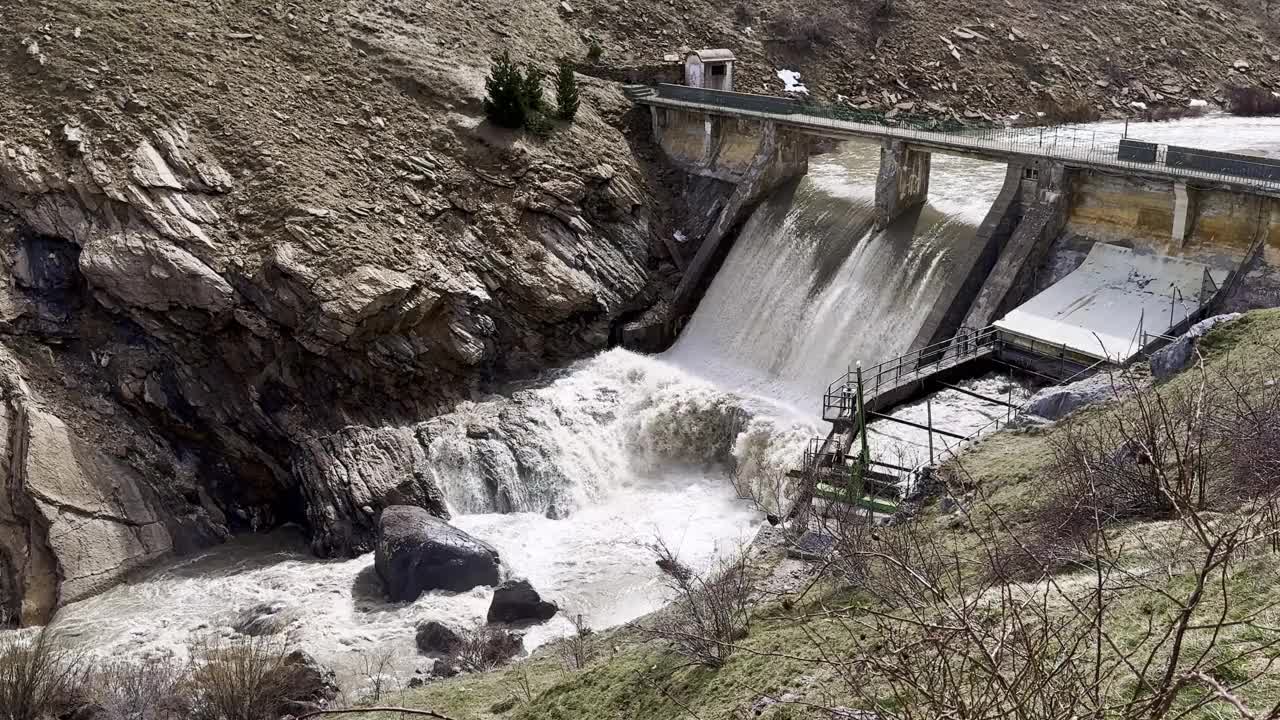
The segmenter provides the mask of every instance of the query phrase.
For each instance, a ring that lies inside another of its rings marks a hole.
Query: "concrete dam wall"
[[[1255,246],[1261,242],[1266,261],[1273,264],[1280,263],[1280,199],[1261,195],[1248,195],[1226,190],[1190,187],[1180,190],[1172,183],[1134,177],[1121,177],[1096,173],[1078,173],[1071,184],[1071,198],[1066,231],[1077,238],[1114,243],[1223,266],[1244,260]],[[1175,228],[1180,202],[1186,203],[1184,237],[1179,241]],[[1178,193],[1185,193],[1185,201],[1179,200]]]

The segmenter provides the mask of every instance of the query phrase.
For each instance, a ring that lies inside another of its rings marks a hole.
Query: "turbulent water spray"
[[[539,590],[599,627],[621,623],[653,609],[662,602],[662,591],[648,545],[660,536],[679,550],[687,562],[700,568],[749,539],[763,517],[737,496],[731,477],[735,466],[760,467],[795,457],[813,427],[777,417],[770,402],[718,387],[663,359],[614,350],[580,363],[541,388],[463,406],[457,412],[422,423],[416,430],[428,457],[429,470],[444,493],[456,525],[497,546],[510,573],[528,577]],[[266,613],[298,643],[356,683],[365,655],[393,647],[403,674],[422,662],[413,646],[415,623],[430,618],[464,626],[484,618],[490,593],[486,587],[465,593],[429,593],[408,606],[385,603],[369,556],[343,561],[321,561],[305,553],[296,534],[283,532],[270,537],[244,538],[62,610],[54,627],[63,636],[108,655],[184,654],[188,643],[202,634],[232,635],[249,614]],[[564,616],[527,631],[526,648],[572,630]]]

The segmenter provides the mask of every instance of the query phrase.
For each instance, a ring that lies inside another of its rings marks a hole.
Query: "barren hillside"
[[[646,62],[681,47],[729,47],[741,58],[738,90],[778,94],[783,86],[775,70],[796,69],[813,93],[887,111],[898,105],[916,112],[985,114],[989,119],[1084,98],[1101,113],[1134,112],[1129,103],[1185,105],[1193,98],[1222,102],[1222,85],[1257,84],[1280,90],[1280,10],[1268,15],[1263,1],[1139,0],[1122,3],[1064,3],[1047,0],[857,0],[853,2],[741,0],[732,4],[694,0],[682,3],[649,3],[584,0],[574,4],[573,20],[583,32],[601,38],[613,61]]]

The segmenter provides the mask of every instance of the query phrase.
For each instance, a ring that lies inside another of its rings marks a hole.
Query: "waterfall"
[[[1003,180],[1003,166],[951,158],[936,158],[930,204],[883,231],[872,230],[876,147],[851,143],[813,163],[810,175],[773,196],[753,213],[679,341],[665,358],[720,385],[775,399],[817,416],[825,388],[855,362],[873,364],[908,351],[938,300],[962,281],[978,250],[973,235]]]

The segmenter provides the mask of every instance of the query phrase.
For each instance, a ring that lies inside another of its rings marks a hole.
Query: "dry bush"
[[[1232,114],[1243,116],[1252,116],[1275,115],[1280,114],[1280,99],[1269,89],[1256,86],[1236,86],[1227,89],[1228,100],[1227,111]]]
[[[1280,489],[1280,386],[1260,384],[1250,367],[1225,358],[1211,371],[1201,365],[1184,376],[1185,380],[1155,389],[1140,388],[1130,375],[1113,378],[1114,395],[1127,400],[1088,417],[1064,420],[1049,441],[1056,458],[1047,478],[1047,494],[1020,523],[1018,542],[1010,542],[992,557],[992,573],[1009,581],[1036,580],[1042,575],[1087,565],[1100,531],[1124,521],[1168,519],[1210,509],[1225,510],[1248,505]],[[1270,354],[1280,359],[1280,351],[1270,350]]]
[[[518,702],[530,705],[538,694],[533,690],[533,685],[526,666],[521,664],[507,673],[506,684],[512,695]]]
[[[785,471],[767,469],[761,472],[747,474],[742,467],[736,467],[732,474],[732,479],[738,498],[751,502],[755,509],[766,516],[770,522],[776,524],[790,507],[794,490],[790,479]]]
[[[733,651],[735,643],[746,636],[750,621],[750,607],[754,592],[754,578],[745,552],[739,552],[729,559],[722,559],[708,572],[698,572],[682,563],[677,555],[661,538],[651,546],[657,558],[656,562],[664,572],[665,584],[674,597],[668,607],[649,621],[635,626],[644,636],[670,641],[678,653],[693,663],[709,667],[721,667]]]
[[[395,651],[389,648],[382,651],[363,655],[362,660],[362,673],[366,683],[364,700],[374,703],[379,703],[387,693],[394,692],[401,689],[401,684],[395,670]]]
[[[476,672],[484,672],[496,668],[522,652],[523,644],[519,636],[507,630],[487,625],[479,625],[474,627],[461,629],[458,632],[460,639],[451,649],[447,660],[465,671]]]
[[[914,523],[870,532],[856,552],[864,556],[869,576],[856,606],[812,613],[800,625],[810,642],[807,660],[831,673],[861,709],[883,719],[920,720],[944,717],[1068,720],[1087,717],[1157,720],[1224,701],[1273,668],[1280,635],[1268,631],[1264,620],[1278,603],[1234,596],[1230,589],[1233,566],[1257,552],[1270,550],[1280,533],[1273,514],[1253,505],[1228,522],[1189,509],[1161,533],[1160,548],[1144,547],[1144,536],[1136,532],[1122,544],[1117,536],[1099,535],[1084,565],[1089,571],[1068,583],[1050,575],[1041,583],[1017,585],[981,572],[982,558],[1018,534],[998,519],[999,510],[979,499],[984,512],[997,515],[996,528],[967,519],[966,531],[975,537],[978,553],[962,552],[932,526]],[[1222,667],[1244,668],[1230,684],[1214,686]],[[1125,560],[1134,556],[1162,558],[1157,571]],[[1139,626],[1133,623],[1134,602],[1145,603]],[[1253,631],[1226,640],[1227,629]],[[1275,717],[1250,711],[1245,717]]]
[[[193,666],[191,684],[197,703],[196,717],[206,720],[274,720],[291,701],[308,693],[305,668],[291,661],[288,638],[279,636],[261,636],[232,641],[214,639],[202,640],[193,647]]]
[[[51,634],[43,629],[31,636],[13,634],[0,638],[0,720],[42,720],[49,717],[60,717],[81,703],[87,665],[79,654],[57,647]]]
[[[136,663],[124,661],[106,665],[91,676],[87,694],[100,709],[97,720],[184,720],[194,714],[194,704],[189,683],[189,666],[170,658],[149,658]]]
[[[581,614],[576,614],[573,621],[574,633],[569,636],[558,641],[557,650],[564,666],[570,671],[582,670],[588,666],[595,657],[597,640],[594,630],[588,625]]]
[[[1224,372],[1216,373],[1209,392],[1212,400],[1207,409],[1205,422],[1209,427],[1208,433],[1220,438],[1221,450],[1214,460],[1217,471],[1226,475],[1226,482],[1218,484],[1216,494],[1229,502],[1248,502],[1280,490],[1280,384],[1273,381],[1259,383],[1258,374],[1241,365],[1234,365]],[[1264,355],[1273,363],[1280,361],[1280,349],[1263,348]]]
[[[1172,385],[1159,390],[1138,388],[1134,380],[1127,378],[1117,381],[1130,387],[1115,392],[1128,398],[1126,403],[1109,409],[1095,417],[1064,421],[1050,442],[1056,459],[1050,477],[1055,492],[1046,511],[1064,525],[1105,523],[1133,518],[1166,518],[1185,511],[1205,509],[1213,464],[1210,460],[1224,452],[1227,438],[1211,432],[1209,418],[1215,398],[1207,376],[1202,374],[1192,386]]]

